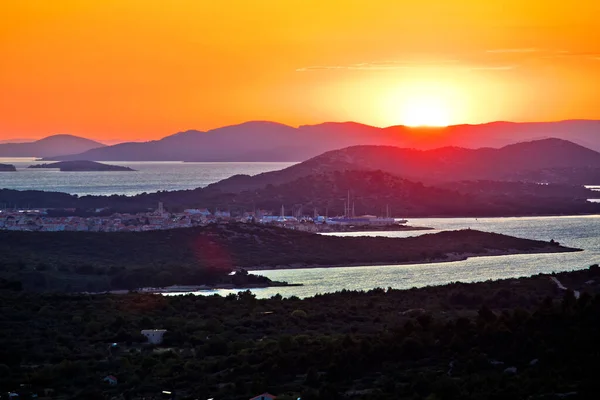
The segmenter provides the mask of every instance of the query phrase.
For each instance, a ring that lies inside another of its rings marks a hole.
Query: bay
[[[497,218],[432,218],[410,219],[409,224],[417,226],[428,226],[437,229],[432,231],[372,232],[335,233],[339,236],[368,236],[407,237],[433,233],[445,230],[452,230],[469,228],[505,234],[524,238],[549,241],[553,239],[566,246],[585,249],[581,252],[549,254],[531,254],[485,257],[475,257],[455,262],[398,265],[292,269],[257,271],[253,272],[265,276],[273,280],[304,284],[297,287],[275,287],[250,290],[259,298],[268,298],[278,293],[285,297],[296,296],[303,298],[342,290],[368,290],[379,287],[384,288],[404,289],[434,285],[442,285],[454,282],[472,282],[522,277],[537,274],[583,269],[600,261],[600,215],[588,216]],[[223,296],[240,290],[213,290],[196,292],[202,295],[218,294]]]

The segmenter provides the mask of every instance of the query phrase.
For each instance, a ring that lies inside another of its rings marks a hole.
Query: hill
[[[103,171],[135,171],[128,167],[104,164],[96,162],[84,160],[78,160],[76,161],[67,161],[45,164],[30,165],[28,168],[36,169],[60,169],[60,171],[70,172]]]
[[[8,143],[0,144],[0,157],[50,157],[68,153],[70,154],[81,153],[92,149],[104,147],[105,145],[95,141],[71,135],[54,135],[33,142],[23,143]]]
[[[16,171],[16,169],[14,165],[6,164],[0,164],[0,172],[12,172]]]
[[[294,161],[305,160],[327,151],[358,145],[375,145],[396,146],[420,149],[431,149],[446,146],[455,146],[469,148],[498,147],[517,142],[553,137],[572,141],[600,152],[600,142],[597,135],[600,130],[600,121],[570,121],[539,123],[515,123],[501,122],[478,125],[459,125],[442,128],[413,128],[402,126],[380,128],[351,122],[304,125],[297,128],[272,122],[252,121],[241,124],[219,128],[204,132],[193,130],[178,133],[159,140],[140,143],[123,143],[78,153],[66,151],[56,157],[51,157],[47,160],[71,160],[84,159],[101,161]]]
[[[593,214],[600,212],[600,203],[591,203],[586,200],[595,197],[594,192],[581,186],[561,184],[540,185],[535,183],[517,182],[475,181],[448,182],[430,186],[404,179],[382,171],[357,171],[348,170],[311,174],[279,185],[267,185],[262,188],[234,192],[212,188],[142,194],[135,196],[86,196],[78,197],[63,193],[0,189],[0,204],[25,204],[35,208],[74,208],[75,212],[49,210],[50,215],[95,215],[95,209],[104,208],[102,216],[117,212],[143,212],[154,209],[160,200],[170,211],[181,211],[186,208],[207,207],[212,210],[227,209],[236,215],[257,209],[268,210],[278,215],[283,204],[288,213],[312,215],[315,208],[322,216],[328,211],[330,216],[343,214],[345,202],[349,192],[357,215],[364,214],[385,215],[388,206],[394,216],[403,217],[453,216],[459,217]]]
[[[163,286],[175,284],[203,284],[215,282],[236,268],[295,267],[302,265],[321,266],[436,261],[445,261],[477,255],[489,255],[534,252],[554,252],[577,251],[556,244],[470,230],[446,232],[401,239],[366,237],[349,238],[319,235],[263,225],[245,224],[212,224],[204,227],[163,231],[99,233],[79,232],[20,232],[0,231],[0,277],[23,282],[26,288],[64,290],[69,283],[72,290],[100,290]]]
[[[30,398],[50,387],[68,399],[98,399],[119,397],[124,391],[130,399],[159,398],[163,390],[176,391],[178,399],[221,399],[244,400],[267,390],[282,399],[489,399],[596,399],[599,387],[594,365],[598,365],[597,339],[600,334],[600,268],[596,265],[583,270],[477,283],[457,283],[404,290],[378,288],[367,291],[343,291],[301,299],[296,297],[261,299],[248,291],[222,296],[161,296],[137,293],[110,295],[31,293],[0,290],[4,338],[0,354],[4,373],[0,378],[1,390],[18,392],[21,398]],[[141,329],[165,328],[164,342],[156,348],[145,343]],[[118,378],[118,385],[112,387],[98,378],[110,373]],[[554,278],[573,290],[558,290]]]
[[[565,140],[553,138],[515,144],[496,149],[489,148],[473,149],[448,147],[431,150],[421,150],[384,146],[356,146],[329,152],[279,171],[268,172],[254,176],[238,175],[208,186],[207,190],[227,192],[237,192],[290,182],[299,178],[320,173],[349,170],[380,170],[412,180],[436,184],[442,182],[466,180],[491,180],[540,182],[541,178],[553,183],[573,183],[584,178],[591,181],[576,183],[592,185],[600,183],[600,153]]]
[[[600,203],[591,203],[586,199],[596,197],[592,191],[581,186],[558,184],[543,185],[522,182],[472,181],[450,182],[430,186],[404,179],[392,174],[381,171],[359,171],[348,170],[320,173],[304,176],[289,182],[236,192],[211,188],[142,194],[135,196],[74,196],[64,193],[0,189],[0,204],[18,205],[25,204],[35,208],[74,208],[75,212],[49,210],[50,215],[96,215],[95,209],[106,208],[101,215],[109,215],[115,212],[143,212],[154,209],[160,200],[170,211],[181,211],[186,208],[207,207],[211,210],[228,209],[235,215],[257,209],[268,210],[278,215],[283,204],[288,213],[312,215],[314,207],[322,216],[328,211],[330,216],[343,214],[345,202],[349,192],[357,215],[364,214],[385,215],[387,206],[397,217],[460,216],[506,216],[591,214],[600,212]]]
[[[485,181],[465,181],[429,186],[380,171],[352,171],[348,170],[308,175],[280,185],[268,185],[263,188],[235,193],[205,190],[198,194],[201,204],[213,208],[227,208],[233,210],[250,210],[254,208],[268,210],[277,214],[283,204],[290,214],[298,213],[312,215],[314,209],[323,216],[328,211],[329,215],[343,215],[348,194],[357,215],[369,214],[384,216],[388,207],[396,217],[455,216],[497,216],[577,214],[600,212],[600,206],[586,201],[594,196],[592,191],[581,187],[565,185],[540,185],[533,183]],[[173,204],[173,200],[165,200],[166,204]]]

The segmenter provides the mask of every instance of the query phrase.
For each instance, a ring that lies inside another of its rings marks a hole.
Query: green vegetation
[[[590,269],[553,275],[566,286],[581,293],[561,290],[545,275],[503,281],[450,285],[401,291],[378,289],[367,292],[343,292],[304,299],[275,297],[259,301],[249,291],[223,297],[139,295],[63,295],[0,291],[0,391],[18,390],[24,394],[51,388],[64,399],[147,398],[166,390],[174,391],[180,399],[247,399],[264,391],[307,399],[557,399],[570,392],[574,398],[595,398],[600,387],[595,370],[600,357],[596,340],[600,337],[600,268],[595,264]],[[157,347],[144,344],[140,329],[167,328],[164,343]],[[117,376],[118,384],[112,387],[101,380],[108,375]]]
[[[472,230],[444,232],[403,239],[375,237],[342,237],[326,236],[263,225],[233,223],[229,224],[211,224],[205,227],[143,232],[32,232],[0,231],[0,278],[21,282],[25,289],[69,291],[101,291],[113,289],[132,289],[180,284],[190,285],[234,283],[228,275],[235,268],[263,268],[299,266],[320,266],[437,261],[456,259],[470,255],[487,255],[532,252],[554,252],[577,251],[552,243],[516,238],[509,236]],[[237,282],[247,288],[252,284],[267,284],[262,277],[253,281]],[[248,275],[246,279],[253,279],[254,275]]]

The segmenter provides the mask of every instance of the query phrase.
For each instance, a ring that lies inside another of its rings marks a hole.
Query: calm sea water
[[[115,194],[134,195],[146,192],[181,190],[202,187],[237,174],[255,175],[261,173],[285,168],[295,163],[270,163],[266,162],[246,163],[195,163],[173,162],[109,162],[109,164],[129,167],[137,171],[131,172],[62,172],[58,170],[36,169],[26,169],[30,165],[44,163],[31,158],[0,158],[0,163],[16,165],[17,172],[0,173],[0,188],[27,190],[56,191],[80,195],[110,195]]]
[[[433,285],[441,285],[453,282],[471,282],[527,276],[539,273],[547,273],[586,268],[590,265],[600,262],[600,215],[590,216],[502,218],[478,218],[410,219],[409,223],[413,225],[435,227],[435,231],[348,233],[340,233],[339,236],[370,236],[405,237],[433,233],[443,230],[451,230],[469,228],[506,234],[519,237],[549,241],[553,239],[566,246],[582,248],[584,252],[551,254],[518,255],[487,257],[476,257],[463,261],[443,263],[377,266],[301,269],[258,271],[254,272],[266,276],[273,280],[301,283],[305,286],[256,289],[252,290],[259,298],[267,298],[279,293],[283,296],[309,297],[319,293],[335,292],[343,289],[354,290],[368,290],[377,287],[403,289]],[[211,291],[196,292],[204,295],[217,293],[221,295],[238,292],[238,290],[215,290]]]

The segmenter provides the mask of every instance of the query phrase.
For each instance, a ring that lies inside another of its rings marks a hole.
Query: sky
[[[600,119],[600,23],[600,2],[588,0],[487,0],[407,0],[276,0],[97,0],[3,0],[0,15],[0,138],[38,138],[63,132],[107,141],[155,139],[188,129],[206,130],[250,120],[272,120],[294,126],[332,121],[356,121],[376,126],[472,124],[494,121],[548,121],[570,119]]]

